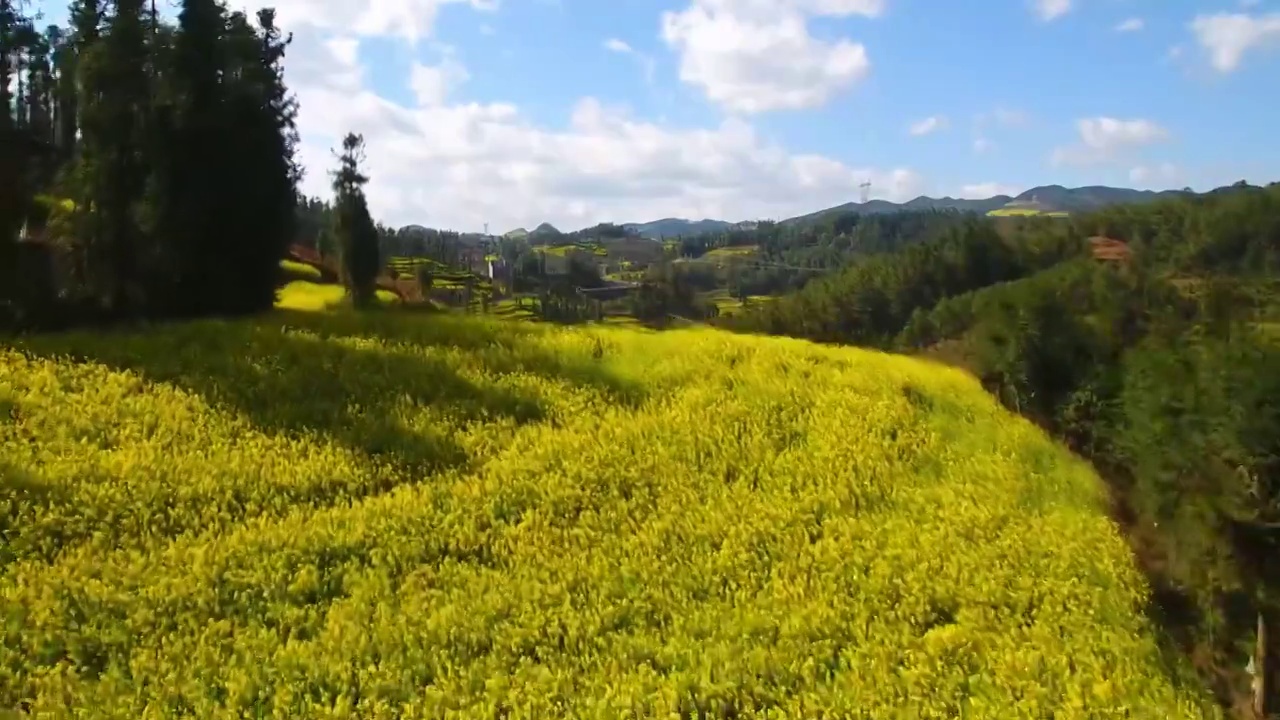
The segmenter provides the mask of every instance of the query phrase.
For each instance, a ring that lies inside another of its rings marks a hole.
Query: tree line
[[[1280,183],[1264,188],[1237,186],[1205,195],[1115,207],[1068,220],[1025,222],[1001,234],[990,221],[972,220],[964,229],[897,253],[870,257],[788,296],[732,319],[733,328],[909,352],[957,363],[973,371],[1004,404],[1042,425],[1095,464],[1111,489],[1116,514],[1154,586],[1157,615],[1223,701],[1252,693],[1256,711],[1280,712]],[[1091,237],[1125,242],[1127,255],[1106,259],[1093,255]],[[1254,675],[1247,673],[1244,659],[1252,659]]]
[[[297,186],[302,171],[294,159],[296,105],[284,84],[282,63],[288,42],[268,8],[251,17],[210,0],[184,0],[175,23],[165,22],[140,0],[74,0],[68,27],[49,26],[42,31],[9,0],[0,0],[0,104],[0,135],[7,150],[0,171],[0,251],[6,258],[0,292],[10,323],[90,317],[177,317],[216,313],[236,314],[257,311],[273,303],[279,260],[294,233]]]
[[[0,0],[0,185],[0,327],[36,329],[90,322],[247,314],[271,308],[281,277],[280,261],[315,219],[314,203],[298,196],[303,169],[296,160],[298,106],[284,79],[283,60],[292,38],[282,31],[271,8],[248,14],[229,10],[221,0],[181,0],[175,20],[159,17],[155,4],[136,0],[72,0],[67,26],[49,25],[43,29],[12,0]],[[379,229],[370,216],[363,189],[369,179],[360,170],[364,138],[350,134],[338,155],[324,233],[343,262],[343,278],[356,302],[369,302],[380,264]]]
[[[735,228],[689,236],[680,236],[668,241],[675,257],[698,259],[717,248],[754,247],[755,251],[749,261],[726,259],[733,275],[723,281],[734,296],[775,295],[799,290],[813,279],[840,269],[856,259],[881,253],[892,252],[936,239],[952,228],[962,227],[976,215],[952,210],[904,211],[891,213],[861,214],[852,212],[832,213],[803,221],[778,222],[763,221],[750,228]]]

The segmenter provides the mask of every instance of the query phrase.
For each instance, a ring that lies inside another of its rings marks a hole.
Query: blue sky
[[[323,193],[329,150],[346,128],[364,133],[369,144],[370,195],[375,212],[389,221],[495,231],[548,220],[567,230],[602,220],[631,221],[667,216],[782,217],[857,198],[859,182],[871,181],[873,196],[905,201],[918,194],[976,196],[1048,183],[1209,188],[1244,178],[1258,183],[1280,180],[1280,0],[989,0],[977,4],[936,0],[364,0],[285,0],[276,6],[298,37],[289,59],[290,79],[303,105],[302,127],[309,192]]]

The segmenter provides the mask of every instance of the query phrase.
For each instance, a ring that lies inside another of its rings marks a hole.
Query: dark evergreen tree
[[[228,86],[229,126],[236,151],[225,151],[230,161],[228,206],[235,208],[222,252],[228,270],[225,312],[257,312],[272,307],[280,277],[279,262],[297,233],[297,187],[302,173],[294,158],[297,136],[295,127],[296,103],[284,85],[282,62],[290,39],[277,28],[273,10],[259,11],[255,28],[242,13],[230,14],[227,37],[236,80]]]
[[[139,220],[148,177],[149,144],[146,121],[151,111],[150,83],[146,70],[149,58],[143,0],[116,0],[102,40],[98,72],[94,76],[100,95],[97,108],[101,134],[98,139],[101,162],[100,183],[96,186],[94,200],[102,219],[102,235],[96,240],[104,245],[102,255],[109,269],[106,300],[113,312],[126,315],[142,312],[145,301],[145,279],[141,276],[142,258],[150,249]]]
[[[184,0],[179,12],[177,32],[174,36],[168,82],[170,89],[156,110],[156,142],[165,149],[156,153],[152,176],[152,195],[156,204],[156,231],[166,241],[161,265],[170,269],[169,282],[163,282],[165,303],[176,313],[195,315],[216,312],[228,278],[223,253],[225,243],[230,242],[233,184],[235,180],[229,168],[235,140],[226,101],[227,53],[225,40],[227,19],[221,4],[215,0]]]
[[[344,137],[338,170],[332,172],[336,214],[335,233],[341,253],[344,270],[344,281],[355,305],[366,306],[373,303],[380,263],[377,230],[368,209],[363,187],[370,179],[361,172],[360,166],[364,159],[362,135],[350,133]]]

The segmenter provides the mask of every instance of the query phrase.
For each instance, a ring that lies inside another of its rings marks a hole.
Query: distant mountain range
[[[671,237],[679,235],[694,235],[706,233],[723,231],[729,229],[752,229],[758,224],[753,221],[734,223],[720,220],[708,219],[694,221],[676,218],[666,218],[659,220],[643,223],[626,223],[621,226],[628,231],[646,237],[658,239],[664,237]]]
[[[922,196],[904,203],[897,203],[884,200],[872,200],[865,203],[851,202],[812,213],[782,220],[782,224],[800,224],[817,221],[827,216],[852,212],[869,214],[928,209],[965,211],[983,214],[1008,208],[1045,213],[1074,213],[1085,212],[1116,204],[1146,202],[1190,192],[1186,190],[1151,191],[1101,186],[1069,188],[1059,185],[1046,185],[1030,189],[1016,196],[999,195],[983,199],[934,198]],[[754,220],[736,223],[713,219],[692,220],[677,218],[665,218],[656,221],[622,224],[623,228],[641,236],[656,239],[681,235],[687,236],[733,229],[750,229],[756,227]],[[521,228],[508,233],[506,237],[523,237],[537,234],[545,229],[544,235],[561,234],[553,226],[543,223],[531,234]]]
[[[865,202],[849,202],[812,213],[782,220],[781,224],[797,224],[814,222],[830,215],[849,213],[898,213],[903,210],[956,210],[984,214],[1003,209],[1020,209],[1042,213],[1081,213],[1127,202],[1147,202],[1187,192],[1183,190],[1157,191],[1105,186],[1063,187],[1058,184],[1045,184],[1014,196],[998,195],[977,200],[968,200],[957,197],[920,197],[904,202],[891,202],[887,200],[872,200]],[[686,220],[678,218],[668,218],[648,223],[628,223],[622,226],[646,237],[656,238],[710,232],[721,232],[734,227],[754,227],[755,223],[731,223],[724,220]]]
[[[1032,188],[1016,196],[999,195],[983,199],[933,198],[924,196],[902,203],[876,199],[864,203],[852,202],[780,221],[784,226],[818,221],[833,214],[854,213],[870,214],[929,209],[965,211],[983,214],[1038,214],[1043,213],[1068,214],[1085,212],[1116,204],[1149,202],[1164,198],[1195,193],[1189,189],[1156,191],[1100,186],[1069,188],[1059,185],[1048,185]],[[619,226],[628,233],[652,239],[686,236],[737,229],[753,229],[759,224],[755,221],[733,222],[714,219],[693,220],[678,218],[666,218],[649,222],[627,223]],[[557,238],[575,237],[591,232],[591,228],[573,233],[565,233],[548,223],[542,223],[531,231],[520,227],[505,233],[503,237],[528,240],[535,243],[546,243]],[[480,235],[471,233],[465,239],[479,240]],[[1226,187],[1209,192],[1225,191],[1232,188]]]

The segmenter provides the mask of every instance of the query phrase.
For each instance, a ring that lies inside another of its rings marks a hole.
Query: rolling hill
[[[853,212],[869,214],[897,212],[911,210],[950,210],[987,214],[1007,207],[1015,210],[1009,214],[1070,213],[1084,212],[1116,204],[1149,202],[1186,193],[1186,190],[1153,191],[1101,186],[1069,188],[1059,185],[1048,185],[1032,188],[1016,196],[1000,195],[979,199],[918,197],[902,204],[878,199],[864,203],[851,202],[780,221],[783,226],[816,222],[833,215]],[[726,231],[736,228],[751,229],[758,224],[754,221],[733,222],[715,219],[692,220],[679,218],[664,218],[656,221],[626,223],[621,226],[627,231],[646,238],[658,239]],[[530,235],[525,230],[520,229],[506,233],[508,237]],[[549,228],[548,233],[560,231],[544,223],[538,229]]]
[[[528,233],[528,238],[532,240],[545,241],[549,239],[561,237],[565,234],[549,223],[544,222],[535,227],[534,230]]]
[[[665,237],[687,236],[728,230],[735,225],[731,222],[711,219],[705,219],[696,221],[676,218],[665,218],[660,220],[642,223],[624,223],[623,228],[639,235],[653,239],[661,239]]]
[[[1068,214],[1096,210],[1110,205],[1149,202],[1185,194],[1185,190],[1152,191],[1100,186],[1069,188],[1059,185],[1047,185],[1032,188],[1016,196],[999,195],[983,199],[933,198],[922,196],[905,203],[897,203],[881,200],[872,200],[866,203],[853,202],[781,221],[786,224],[815,222],[832,215],[852,212],[872,214],[910,210],[950,210],[986,214],[1008,209],[1014,210],[1025,209],[1030,214]]]
[[[905,203],[896,203],[884,200],[871,200],[865,203],[851,202],[781,221],[784,226],[817,222],[832,216],[849,213],[876,214],[914,210],[952,210],[964,212],[974,212],[982,214],[1001,207],[1013,199],[1009,196],[999,195],[991,198],[975,200],[968,199],[919,197]]]
[[[1090,186],[1075,188],[1067,188],[1060,185],[1049,185],[1033,188],[1013,198],[1010,203],[1036,203],[1042,206],[1045,211],[1051,211],[1072,213],[1089,211],[1112,205],[1152,202],[1160,199],[1185,195],[1188,191],[1178,190],[1155,191],[1099,186]]]
[[[1104,490],[1091,469],[1026,421],[1005,412],[968,374],[906,357],[701,329],[665,332],[552,326],[390,311],[366,314],[280,312],[246,321],[211,320],[106,334],[83,332],[37,336],[0,345],[0,469],[7,528],[0,554],[0,611],[8,625],[0,653],[0,707],[23,705],[33,717],[694,717],[844,717],[1109,717],[1142,712],[1161,718],[1220,717],[1159,646],[1157,630],[1143,614],[1149,591],[1105,505]]]

